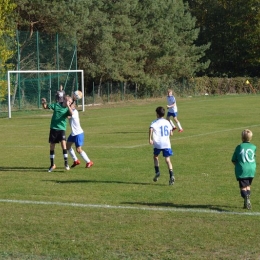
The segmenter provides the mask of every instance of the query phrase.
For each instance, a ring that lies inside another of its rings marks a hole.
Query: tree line
[[[168,85],[174,80],[206,75],[214,77],[259,76],[260,62],[260,4],[258,0],[129,0],[3,0],[0,9],[0,34],[1,38],[4,32],[13,37],[16,30],[27,31],[31,35],[37,32],[44,32],[49,35],[62,34],[66,39],[68,45],[77,46],[78,68],[83,69],[86,83],[93,82],[100,84],[109,81],[118,81],[131,82],[145,89],[155,89],[162,85]],[[14,65],[16,60],[11,58],[16,53],[15,42],[10,40],[7,45],[3,45]],[[0,48],[1,62],[0,73],[6,69],[7,60]]]

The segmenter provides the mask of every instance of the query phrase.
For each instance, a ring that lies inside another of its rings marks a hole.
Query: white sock
[[[179,130],[183,130],[182,129],[180,122],[177,123]]]
[[[74,150],[72,149],[74,148],[71,148],[67,151],[69,151],[69,153],[73,160],[74,161],[78,160],[77,156],[76,155]]]
[[[90,161],[90,160],[86,153],[84,152],[86,151],[82,151],[80,154],[82,158],[83,158],[85,162],[89,163]]]
[[[176,128],[172,120],[170,120],[170,124],[171,124],[173,128]]]

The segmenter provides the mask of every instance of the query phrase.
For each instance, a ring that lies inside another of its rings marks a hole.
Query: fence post
[[[37,47],[36,45],[37,51],[37,70],[40,70],[40,66],[39,63],[40,65],[39,50],[39,31],[37,31],[36,34],[36,43]],[[41,105],[40,98],[41,95],[40,90],[40,76],[38,72],[37,79],[38,95],[38,108],[40,108],[40,103]]]
[[[109,81],[107,84],[107,102],[109,102]]]
[[[93,106],[95,103],[95,96],[94,92],[95,88],[94,85],[94,81],[93,84],[93,91],[92,89],[93,97]]]
[[[124,83],[120,82],[121,90],[121,102],[123,99],[123,84]]]

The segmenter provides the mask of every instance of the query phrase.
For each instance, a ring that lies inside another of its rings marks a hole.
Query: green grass
[[[243,129],[248,128],[253,131],[253,143],[260,148],[259,96],[255,95],[178,98],[179,119],[184,129],[184,133],[176,133],[171,137],[174,154],[172,161],[176,179],[174,186],[168,186],[169,175],[163,157],[160,157],[161,176],[157,183],[153,183],[154,171],[152,153],[152,147],[148,143],[148,129],[155,116],[155,108],[162,105],[166,107],[166,99],[150,100],[113,104],[103,106],[87,107],[85,112],[80,112],[81,123],[85,131],[85,150],[94,163],[93,168],[85,169],[83,163],[70,171],[64,171],[60,144],[56,148],[56,170],[51,173],[46,172],[49,166],[49,148],[48,139],[51,111],[13,112],[11,119],[0,118],[1,131],[0,184],[0,259],[152,259],[260,259],[259,236],[260,203],[259,199],[260,183],[258,174],[252,183],[252,211],[245,211],[242,207],[243,203],[234,174],[231,158],[236,145],[241,142],[240,137]]]

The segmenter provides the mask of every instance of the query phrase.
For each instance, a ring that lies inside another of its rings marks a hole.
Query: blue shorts
[[[84,133],[81,133],[81,134],[74,136],[70,135],[67,140],[67,142],[70,142],[75,143],[76,148],[77,147],[79,147],[83,146],[84,142]]]
[[[173,113],[169,112],[167,113],[167,117],[173,116],[171,117],[177,117],[178,113],[178,112]]]
[[[157,156],[159,155],[162,150],[163,156],[164,157],[168,157],[173,155],[173,152],[171,148],[163,149],[154,148],[154,155]]]

